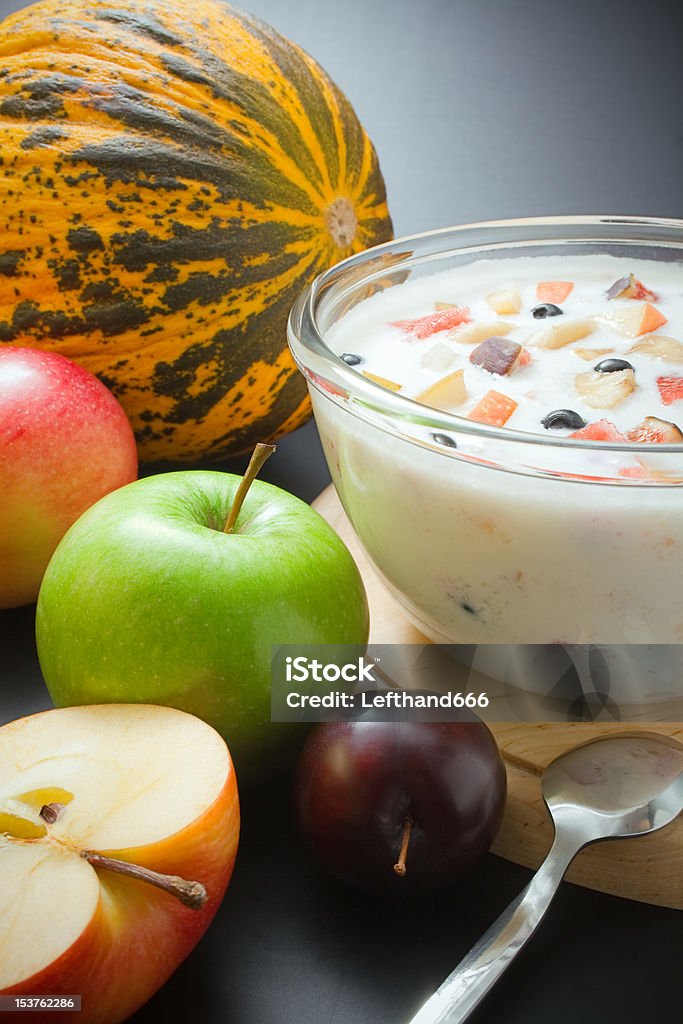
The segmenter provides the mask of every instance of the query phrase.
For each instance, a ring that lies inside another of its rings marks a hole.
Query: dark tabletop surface
[[[588,212],[683,216],[683,62],[683,4],[660,2],[525,0],[296,0],[247,0],[242,4],[308,49],[347,92],[379,151],[398,234],[466,221],[538,214]],[[530,872],[489,855],[467,880],[436,896],[398,906],[371,900],[330,880],[311,858],[292,825],[288,776],[250,793],[243,800],[243,836],[234,877],[215,922],[199,946],[158,995],[133,1018],[139,1024],[154,1024],[171,1019],[228,1024],[403,1024],[530,877]],[[472,1019],[475,1024],[561,1024],[578,1021],[627,1024],[648,1017],[680,1016],[681,914],[562,885],[546,923]],[[0,722],[49,706],[35,655],[32,607],[0,614]],[[310,501],[329,481],[314,426],[310,424],[284,441],[261,475]],[[0,15],[23,5],[0,0]],[[221,467],[241,472],[243,459]]]

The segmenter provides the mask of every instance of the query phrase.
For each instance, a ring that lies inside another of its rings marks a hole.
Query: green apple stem
[[[407,854],[414,822],[412,818],[406,817],[404,821],[403,835],[398,860],[394,867],[395,873],[401,877],[405,876],[407,869],[406,864]]]
[[[104,856],[94,851],[82,850],[79,855],[87,860],[93,867],[104,869],[146,882],[172,895],[184,905],[193,910],[200,910],[208,899],[206,890],[201,883],[184,879],[180,876],[163,874],[132,863]]]
[[[275,445],[263,443],[257,443],[247,468],[236,493],[223,531],[228,534],[232,532],[249,488],[258,474],[262,466],[268,458],[276,449]]]

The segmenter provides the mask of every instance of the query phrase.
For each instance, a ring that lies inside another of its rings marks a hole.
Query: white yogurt
[[[572,428],[545,430],[542,421],[550,411],[567,408],[576,412],[587,424],[605,418],[625,435],[649,416],[683,424],[683,400],[664,405],[657,384],[658,377],[683,377],[683,354],[678,362],[654,353],[658,346],[651,338],[675,339],[683,346],[683,266],[605,256],[520,258],[516,260],[478,261],[468,266],[406,282],[360,303],[329,331],[325,341],[337,354],[354,353],[363,360],[356,368],[400,384],[400,393],[413,399],[439,379],[462,367],[467,397],[461,404],[447,406],[448,410],[466,417],[491,388],[513,399],[518,405],[504,425],[521,430],[567,437]],[[520,344],[529,352],[532,361],[507,375],[494,374],[469,361],[476,345],[459,343],[462,328],[440,331],[422,339],[394,325],[396,321],[416,319],[433,313],[438,303],[468,307],[472,324],[506,325],[505,339]],[[613,407],[589,404],[577,389],[576,376],[594,373],[594,366],[614,357],[632,364],[636,389]],[[617,280],[631,273],[657,295],[649,304],[666,319],[655,331],[632,336],[619,329],[620,316],[640,310],[646,303],[630,298],[606,299],[606,291]],[[559,305],[562,314],[536,320],[531,311],[541,304],[536,292],[538,282],[573,282],[572,291]],[[591,334],[556,349],[540,347],[537,342],[544,332],[579,322],[591,326]],[[520,313],[496,315],[485,297],[508,286],[519,294]],[[638,351],[645,339],[651,341],[653,352]],[[669,347],[665,340],[659,348],[665,354]]]

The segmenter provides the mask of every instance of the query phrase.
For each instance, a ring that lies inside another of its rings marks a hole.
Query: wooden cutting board
[[[599,736],[642,730],[659,732],[683,740],[683,724],[613,723],[514,723],[489,723],[496,738],[506,765],[509,791],[506,812],[493,852],[507,859],[531,868],[538,868],[549,849],[552,838],[552,825],[541,795],[540,776],[546,765],[559,754],[573,746]],[[566,876],[569,881],[604,892],[662,906],[683,909],[683,821],[682,817],[659,833],[625,841],[613,841],[597,844],[581,852],[571,866]],[[371,642],[377,644],[425,644],[429,642],[407,619],[399,606],[379,581],[360,545],[331,485],[314,501],[314,506],[342,537],[356,559],[366,586],[371,614]]]

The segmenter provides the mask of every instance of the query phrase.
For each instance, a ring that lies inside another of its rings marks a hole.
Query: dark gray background
[[[591,212],[683,216],[683,4],[605,0],[318,0],[253,0],[245,5],[312,53],[349,96],[379,151],[397,234],[473,220],[553,213]],[[389,907],[337,885],[313,864],[292,823],[289,806],[290,780],[286,778],[251,794],[244,804],[244,831],[235,878],[210,934],[168,984],[134,1019],[141,1024],[157,1024],[172,1019],[228,1024],[403,1024],[525,882],[530,873],[490,856],[464,884],[417,904]],[[473,1024],[625,1024],[680,1011],[681,915],[564,886],[542,931],[473,1019]],[[32,608],[0,614],[0,722],[48,704],[32,645]],[[312,424],[283,442],[262,475],[310,500],[329,480]],[[1,15],[22,5],[0,0]],[[241,469],[240,460],[224,468]]]

